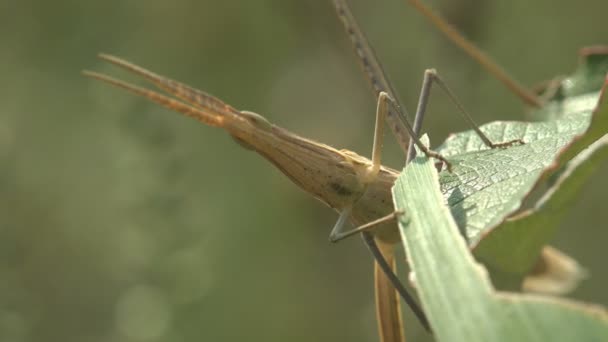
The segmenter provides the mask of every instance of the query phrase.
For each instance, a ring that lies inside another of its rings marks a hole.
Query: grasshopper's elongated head
[[[398,173],[394,170],[382,167],[377,177],[368,183],[366,177],[372,161],[349,150],[338,150],[330,146],[312,141],[298,136],[282,128],[272,125],[263,129],[258,129],[254,131],[231,133],[241,144],[254,150],[272,163],[301,188],[337,211],[341,211],[345,208],[354,204],[351,220],[355,225],[361,225],[391,213],[393,209],[391,190]],[[390,240],[398,240],[398,237],[390,237]],[[390,230],[396,231],[394,223]],[[245,136],[238,135],[244,132]]]
[[[85,75],[125,89],[170,109],[192,117],[208,125],[225,129],[236,141],[244,147],[255,151],[271,162],[283,173],[302,189],[336,210],[341,211],[345,208],[354,205],[351,220],[355,225],[360,225],[386,215],[393,211],[391,188],[398,174],[395,170],[383,167],[379,171],[378,176],[371,180],[367,176],[372,161],[348,150],[338,150],[330,146],[300,137],[286,130],[272,124],[259,114],[238,110],[211,95],[178,82],[159,75],[133,64],[113,56],[101,54],[100,58],[141,76],[174,98],[97,73],[85,71]],[[399,241],[398,231],[394,223],[377,227],[377,237],[388,242]]]

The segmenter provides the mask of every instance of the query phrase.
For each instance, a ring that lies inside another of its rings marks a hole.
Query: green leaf
[[[568,208],[575,204],[579,192],[582,187],[608,157],[608,135],[605,135],[574,158],[559,175],[557,180],[543,197],[537,203],[534,208],[526,211],[506,221],[496,229],[490,231],[474,250],[477,259],[493,269],[508,273],[524,275],[535,262],[538,256],[538,252],[552,236],[559,223],[563,220]],[[603,109],[608,113],[608,105]]]
[[[495,122],[482,126],[482,130],[487,134],[492,141],[499,142],[522,139],[526,144],[503,149],[488,149],[476,135],[470,131],[458,134],[449,139],[439,150],[453,165],[453,172],[444,171],[440,175],[441,189],[459,226],[466,227],[465,234],[471,246],[475,246],[489,229],[495,227],[521,207],[523,201],[539,181],[548,175],[545,171],[549,168],[554,170],[608,131],[608,115],[602,111],[593,112],[597,105],[600,92],[564,99],[560,105],[565,114],[559,119],[546,122]]]
[[[398,220],[408,259],[415,275],[417,289],[435,335],[439,341],[608,341],[608,315],[600,308],[568,301],[523,295],[505,294],[494,291],[484,270],[473,258],[466,243],[462,237],[448,207],[444,203],[444,198],[439,186],[439,177],[433,164],[425,156],[416,158],[407,166],[399,177],[393,189],[395,207],[406,213]]]
[[[533,116],[553,117],[553,120],[541,122],[494,122],[480,127],[493,142],[500,142],[521,139],[527,144],[503,149],[488,149],[473,131],[468,131],[451,136],[438,150],[453,163],[453,173],[445,171],[440,174],[441,190],[456,221],[471,247],[476,248],[484,243],[484,237],[493,236],[493,241],[475,253],[491,267],[493,275],[503,273],[505,283],[518,284],[523,276],[532,268],[539,255],[541,247],[547,242],[559,220],[552,220],[542,228],[533,228],[528,232],[524,226],[502,234],[501,224],[520,210],[531,192],[559,170],[575,156],[608,132],[608,96],[601,97],[602,91],[597,90],[604,82],[608,68],[608,56],[605,49],[587,49],[582,63],[572,76],[563,80],[560,95],[549,102]],[[509,259],[510,251],[519,251],[516,257]],[[574,198],[575,192],[569,192],[570,199]],[[584,164],[584,157],[579,162]]]

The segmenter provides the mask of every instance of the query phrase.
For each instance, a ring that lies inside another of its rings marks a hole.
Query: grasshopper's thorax
[[[397,171],[389,168],[381,167],[378,174],[368,185],[365,191],[361,197],[355,204],[351,218],[351,220],[355,226],[359,226],[385,216],[393,212],[394,208],[391,190],[398,175]],[[396,222],[391,222],[382,224],[374,228],[375,237],[390,244],[398,242],[400,239],[399,231],[396,226]]]

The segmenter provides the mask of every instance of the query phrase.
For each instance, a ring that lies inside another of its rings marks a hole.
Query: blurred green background
[[[123,77],[128,75],[96,60],[97,52],[113,53],[216,95],[240,109],[252,110],[301,135],[368,155],[371,148],[375,103],[329,1],[269,0],[247,1],[156,0],[138,1],[2,0],[0,8],[0,341],[94,342],[107,341],[375,341],[376,337],[370,255],[357,238],[332,246],[326,239],[337,215],[301,191],[263,159],[234,143],[225,133],[167,111],[134,96],[80,76],[80,69],[88,68]],[[432,4],[527,85],[573,71],[579,47],[606,42],[605,18],[608,2],[443,0]],[[526,118],[520,102],[445,39],[401,0],[374,1],[352,0],[352,6],[407,107],[414,109],[424,68],[436,67],[479,122]],[[608,305],[605,245],[606,241],[605,180],[590,182],[554,242],[589,268],[592,276],[571,296]],[[443,94],[434,94],[424,128],[438,145],[449,132],[467,129]],[[399,168],[404,159],[388,134],[384,161]],[[425,335],[406,309],[408,335],[417,340]]]

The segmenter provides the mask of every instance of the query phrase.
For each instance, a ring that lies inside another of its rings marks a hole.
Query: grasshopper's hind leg
[[[363,232],[361,235],[363,240],[375,259],[383,273],[387,277],[394,288],[409,306],[414,314],[418,319],[423,327],[430,332],[431,330],[430,324],[423,310],[401,282],[397,276],[393,271],[393,266],[385,259],[372,234],[368,232]]]

